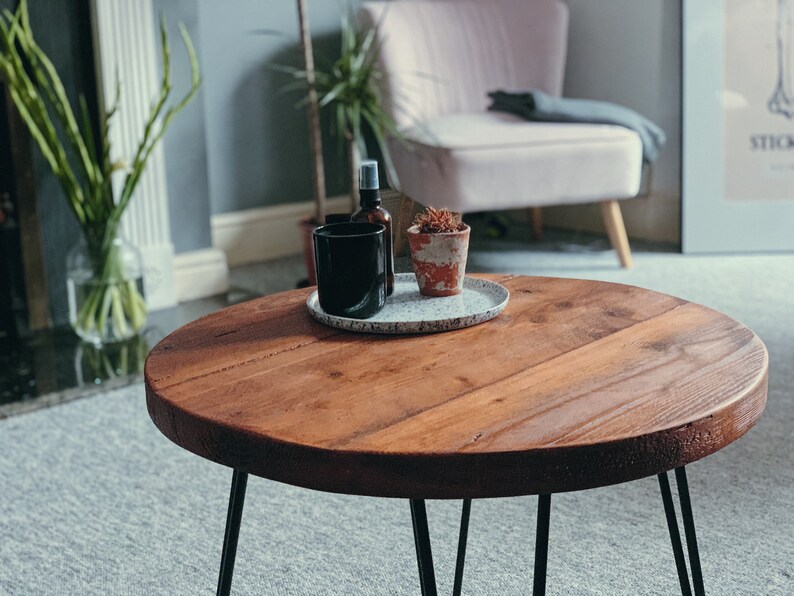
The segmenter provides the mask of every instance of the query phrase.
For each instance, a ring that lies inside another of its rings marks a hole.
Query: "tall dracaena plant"
[[[296,87],[309,86],[310,92],[313,86],[319,99],[319,106],[332,112],[334,129],[342,145],[347,147],[350,168],[349,175],[351,190],[352,210],[357,209],[358,169],[361,155],[366,155],[366,146],[363,131],[366,122],[379,146],[391,178],[396,181],[396,177],[386,139],[389,135],[403,142],[404,137],[392,117],[382,109],[377,83],[382,76],[378,65],[379,49],[377,42],[376,29],[360,30],[355,26],[351,6],[348,1],[343,7],[341,21],[341,56],[329,67],[317,67],[312,71],[283,66],[277,68],[292,75]],[[311,103],[311,93],[300,104]],[[284,89],[292,89],[291,84]]]
[[[194,97],[201,83],[196,55],[187,31],[180,24],[180,32],[191,64],[192,82],[188,93],[174,105],[166,107],[171,91],[170,51],[165,23],[161,17],[160,28],[162,47],[162,78],[159,92],[153,103],[136,150],[129,160],[111,161],[110,124],[119,107],[120,83],[116,82],[116,97],[99,122],[99,134],[95,135],[85,97],[80,94],[78,111],[72,108],[63,84],[52,62],[37,44],[31,29],[26,0],[21,0],[15,13],[4,10],[0,19],[0,66],[13,102],[61,186],[71,209],[81,226],[96,277],[102,282],[96,286],[95,295],[90,296],[78,318],[78,324],[93,328],[106,324],[109,317],[118,325],[130,324],[138,330],[146,319],[143,298],[134,286],[120,287],[110,282],[121,276],[120,264],[112,253],[121,218],[129,204],[149,158],[174,118]],[[114,198],[112,179],[114,172],[126,171],[119,195]]]

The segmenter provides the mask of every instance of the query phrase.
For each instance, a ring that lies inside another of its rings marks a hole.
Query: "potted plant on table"
[[[296,86],[306,90],[306,96],[298,105],[307,105],[312,153],[315,210],[312,218],[301,223],[304,230],[306,264],[311,283],[315,283],[314,269],[311,245],[311,233],[315,225],[325,224],[326,200],[319,112],[321,108],[331,112],[333,129],[342,147],[346,148],[352,213],[358,208],[358,171],[363,156],[367,156],[364,128],[368,127],[377,142],[392,181],[396,178],[386,139],[390,135],[400,140],[404,139],[393,120],[382,108],[377,83],[383,76],[377,64],[379,53],[374,29],[360,30],[355,27],[351,5],[347,3],[342,13],[341,28],[341,56],[327,67],[315,68],[305,0],[297,0],[304,65],[304,70],[282,65],[277,68],[291,75]]]
[[[70,323],[77,334],[84,340],[97,345],[119,341],[135,336],[144,327],[147,315],[141,282],[142,270],[139,252],[120,237],[121,218],[130,202],[153,149],[164,135],[173,117],[193,99],[201,84],[196,57],[190,38],[183,26],[179,26],[190,61],[192,76],[191,88],[181,100],[171,107],[165,108],[171,92],[169,48],[165,23],[161,20],[160,27],[162,46],[162,81],[159,94],[152,104],[138,147],[129,160],[113,160],[108,127],[118,109],[120,85],[117,81],[116,99],[99,122],[96,131],[84,96],[80,95],[79,110],[73,110],[57,71],[49,58],[36,43],[30,25],[26,0],[21,0],[16,12],[4,11],[0,17],[0,67],[13,102],[61,186],[71,209],[81,227],[82,241],[68,256]],[[114,197],[113,177],[124,176],[119,193]]]
[[[439,297],[456,295],[462,293],[469,243],[470,227],[462,222],[459,216],[446,209],[437,210],[429,207],[415,217],[414,224],[407,231],[412,263],[421,295]]]

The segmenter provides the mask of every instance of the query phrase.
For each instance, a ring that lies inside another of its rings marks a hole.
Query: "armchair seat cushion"
[[[407,196],[425,204],[465,213],[481,211],[590,202],[633,197],[639,192],[642,160],[642,146],[639,136],[633,131],[619,126],[594,124],[530,122],[514,115],[500,112],[476,112],[440,115],[404,132],[412,145],[407,148],[393,139],[390,148],[401,191]]]

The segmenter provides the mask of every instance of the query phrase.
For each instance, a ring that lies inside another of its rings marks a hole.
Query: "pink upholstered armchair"
[[[498,89],[521,91],[535,89],[559,96],[562,91],[567,46],[568,8],[559,0],[403,0],[388,2],[365,2],[358,13],[364,26],[377,27],[381,65],[386,78],[381,82],[385,107],[412,142],[412,150],[396,142],[389,143],[405,211],[412,207],[410,201],[463,213],[532,207],[535,229],[539,232],[541,206],[597,202],[601,204],[604,225],[624,267],[631,267],[631,257],[618,200],[635,196],[639,192],[642,164],[642,144],[636,132],[615,125],[529,122],[511,114],[488,111],[488,92]]]

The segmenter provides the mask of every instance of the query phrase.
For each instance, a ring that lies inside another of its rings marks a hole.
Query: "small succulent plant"
[[[427,234],[444,233],[450,233],[463,230],[465,227],[458,214],[454,213],[447,209],[443,209],[437,210],[431,207],[427,207],[424,211],[416,215],[413,223],[417,227],[419,232]]]

